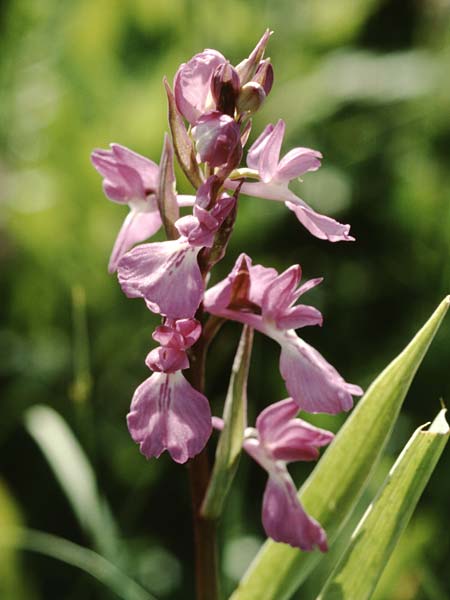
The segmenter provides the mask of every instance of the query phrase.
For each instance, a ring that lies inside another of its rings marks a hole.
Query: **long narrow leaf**
[[[224,502],[238,467],[247,416],[247,382],[253,339],[253,331],[250,327],[244,326],[234,361],[228,390],[224,408],[224,427],[217,447],[214,467],[210,482],[202,508],[202,515],[207,518],[218,518],[221,514]]]
[[[449,438],[449,427],[445,419],[445,408],[438,415],[427,432],[422,428],[418,429],[403,450],[384,482],[376,498],[368,508],[354,532],[348,546],[317,600],[369,600],[400,536],[406,527],[417,503]]]
[[[330,542],[334,539],[351,514],[390,435],[405,397],[415,373],[421,362],[448,309],[450,301],[450,296],[443,300],[434,313],[399,356],[377,377],[346,422],[300,491],[299,496],[307,511],[323,525],[327,532]],[[232,596],[232,600],[284,600],[289,599],[322,556],[316,551],[311,553],[302,553],[288,546],[267,541],[255,559]]]
[[[19,549],[35,552],[51,557],[83,570],[101,582],[123,600],[156,600],[151,594],[102,556],[91,550],[54,535],[27,529],[19,529],[11,532],[7,531],[3,533],[0,545],[7,545],[12,544]]]
[[[67,497],[79,522],[91,537],[96,548],[109,557],[115,557],[117,536],[111,514],[104,500],[99,493],[94,472],[81,446],[66,423],[60,415],[50,407],[42,405],[35,405],[25,413],[25,426],[42,451]]]

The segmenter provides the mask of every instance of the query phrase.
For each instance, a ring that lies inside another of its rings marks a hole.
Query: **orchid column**
[[[305,326],[322,325],[322,315],[314,307],[296,303],[302,295],[322,281],[319,277],[300,286],[301,266],[296,264],[279,274],[273,269],[254,264],[247,254],[241,254],[228,278],[207,290],[209,275],[215,264],[223,258],[238,215],[239,192],[284,203],[312,235],[331,242],[352,241],[348,226],[316,212],[288,188],[291,180],[320,167],[322,154],[309,148],[294,148],[279,159],[286,126],[282,120],[266,126],[246,154],[246,168],[240,165],[252,128],[252,115],[261,108],[272,88],[274,77],[271,61],[263,56],[271,34],[268,29],[249,56],[234,67],[217,50],[205,50],[178,68],[172,90],[166,81],[172,144],[166,136],[160,165],[115,143],[110,150],[95,150],[91,161],[104,179],[104,190],[108,198],[131,208],[116,241],[108,269],[116,271],[123,291],[130,298],[142,298],[148,310],[162,318],[152,337],[161,345],[150,352],[145,362],[153,374],[135,390],[127,420],[130,434],[146,458],[158,458],[166,449],[175,463],[188,463],[193,505],[198,600],[217,600],[219,596],[214,520],[204,506],[205,496],[214,494],[214,479],[221,476],[217,460],[212,480],[206,446],[214,425],[229,436],[231,425],[225,409],[224,419],[213,417],[205,393],[205,360],[208,346],[225,320],[234,320],[273,339],[281,346],[280,371],[290,397],[266,407],[257,419],[255,428],[247,427],[245,380],[238,398],[243,419],[233,435],[243,449],[268,472],[269,477],[263,501],[262,520],[267,536],[305,551],[328,548],[326,533],[296,500],[296,488],[286,468],[289,461],[318,459],[318,448],[329,443],[333,435],[296,418],[298,411],[335,413],[352,408],[352,396],[363,393],[359,386],[348,383],[320,354],[297,335],[296,330]],[[174,154],[195,191],[191,196],[178,195],[174,172]],[[143,243],[162,226],[166,233],[167,241]],[[189,210],[180,216],[180,208]]]

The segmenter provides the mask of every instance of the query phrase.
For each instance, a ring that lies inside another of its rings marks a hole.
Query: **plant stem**
[[[188,462],[188,468],[193,514],[193,519],[195,554],[196,600],[219,600],[218,563],[216,535],[216,521],[204,519],[201,515],[200,511],[207,489],[211,473],[207,449],[206,447],[201,453]],[[190,368],[187,374],[190,383],[200,392],[204,393],[204,379],[206,352],[206,345],[203,334],[198,341],[192,348],[190,354]]]

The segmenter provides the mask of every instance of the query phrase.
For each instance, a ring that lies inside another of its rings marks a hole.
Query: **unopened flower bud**
[[[266,97],[266,94],[261,84],[251,81],[242,87],[236,104],[239,113],[255,113],[260,108]]]
[[[240,85],[240,80],[236,70],[227,62],[217,66],[211,80],[211,92],[218,111],[227,114],[232,117],[234,116],[235,106],[236,100],[239,93]]]
[[[268,29],[267,29],[248,58],[244,60],[236,66],[236,70],[239,76],[242,85],[251,80],[259,64],[263,57],[265,49],[272,32]]]
[[[202,162],[206,162],[212,167],[217,167],[228,163],[231,157],[233,157],[236,149],[240,144],[240,130],[236,121],[229,116],[216,111],[201,116],[192,130],[192,133],[196,142],[196,148]]]
[[[274,78],[273,67],[269,59],[261,61],[252,80],[253,81],[260,84],[263,88],[265,92],[266,96],[270,93],[273,83]]]

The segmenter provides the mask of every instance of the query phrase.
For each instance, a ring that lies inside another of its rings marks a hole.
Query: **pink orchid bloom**
[[[285,122],[280,119],[276,125],[269,124],[249,149],[247,157],[247,164],[249,168],[258,171],[260,182],[243,183],[241,190],[243,194],[278,201],[283,201],[288,208],[295,213],[298,219],[311,234],[320,239],[325,239],[332,242],[343,241],[354,241],[353,237],[349,235],[350,225],[344,225],[331,218],[316,212],[301,199],[296,196],[288,187],[290,181],[310,171],[315,171],[320,167],[322,156],[320,152],[307,148],[298,147],[291,150],[280,160],[280,152],[285,132]],[[236,182],[228,182],[233,189],[237,186]]]
[[[103,177],[103,188],[106,196],[111,200],[120,204],[128,204],[130,210],[124,221],[114,244],[108,267],[110,273],[115,272],[122,256],[136,244],[144,241],[156,233],[162,224],[157,203],[157,194],[159,183],[159,167],[152,161],[119,144],[110,144],[111,150],[96,149],[91,153],[91,160],[95,168]],[[193,204],[193,198],[184,195],[180,200],[180,205]]]
[[[192,387],[180,371],[189,367],[186,349],[194,344],[201,332],[201,325],[194,319],[177,320],[166,320],[163,326],[158,327],[152,336],[163,344],[149,353],[146,360],[147,366],[155,372],[136,389],[132,400],[130,412],[127,416],[128,427],[133,440],[140,445],[140,450],[147,458],[158,457],[166,450],[176,462],[183,463],[197,454],[204,448],[212,430],[210,407],[207,398]]]
[[[235,199],[223,193],[210,211],[206,209],[215,180],[213,175],[199,188],[193,214],[178,219],[174,224],[181,236],[175,240],[139,245],[123,256],[118,266],[118,280],[125,294],[129,297],[141,297],[145,299],[148,307],[151,311],[174,319],[193,317],[203,297],[204,289],[204,282],[197,259],[199,253],[203,247],[212,247],[216,233],[235,204]]]
[[[189,123],[194,124],[202,115],[215,109],[216,107],[211,91],[211,81],[216,68],[220,65],[227,62],[224,56],[216,50],[208,49],[196,55],[190,60],[179,67],[174,79],[174,92],[176,104],[179,111],[186,119]]]
[[[214,286],[205,293],[204,304],[206,310],[212,314],[247,324],[279,343],[281,347],[280,364],[280,371],[289,393],[301,409],[313,413],[321,412],[333,414],[343,411],[348,411],[353,405],[352,395],[362,395],[363,392],[359,386],[347,383],[340,375],[319,353],[296,334],[295,329],[311,325],[322,325],[322,314],[312,306],[295,304],[299,297],[322,281],[322,279],[313,279],[298,287],[301,276],[301,269],[299,265],[293,266],[279,275],[275,270],[252,264],[251,260],[246,254],[241,254],[228,277]]]
[[[191,125],[195,125],[202,115],[217,110],[234,117],[234,105],[240,86],[248,83],[253,79],[268,95],[273,81],[273,72],[271,67],[266,65],[267,61],[262,60],[267,43],[272,32],[266,30],[249,57],[240,63],[236,68],[225,69],[225,65],[229,63],[220,52],[212,49],[206,49],[179,67],[175,76],[173,85],[175,99],[178,110]],[[221,95],[218,83],[223,78],[225,70],[227,80],[233,89],[232,97],[227,100]]]
[[[297,490],[287,468],[287,463],[295,461],[306,461],[317,460],[319,456],[318,448],[329,444],[334,437],[332,433],[316,427],[296,417],[299,410],[298,404],[289,397],[268,407],[259,414],[255,428],[247,427],[244,434],[243,449],[266,470],[269,476],[264,493],[262,511],[262,521],[266,534],[275,541],[286,543],[305,551],[311,551],[317,546],[323,553],[328,549],[326,535],[320,524],[306,513],[297,496]],[[223,420],[213,416],[214,428],[223,429]]]

